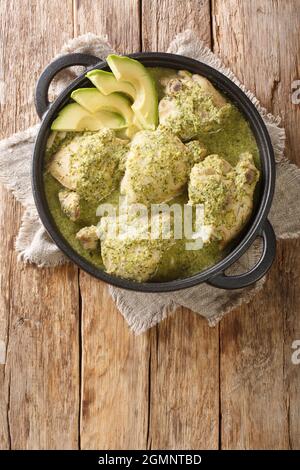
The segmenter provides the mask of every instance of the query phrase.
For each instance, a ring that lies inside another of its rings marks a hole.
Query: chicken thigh
[[[227,116],[232,107],[207,79],[198,75],[184,74],[179,72],[176,78],[172,78],[166,87],[166,96],[159,102],[159,117],[160,127],[170,130],[180,137],[184,141],[188,141],[198,136],[204,132],[217,132],[222,126],[223,119]]]
[[[145,282],[153,277],[166,250],[174,244],[173,230],[169,220],[165,214],[156,214],[149,223],[148,216],[138,217],[129,217],[124,214],[116,218],[106,217],[102,217],[98,231],[101,241],[101,254],[105,268],[107,272],[123,278],[136,280],[139,282]],[[153,236],[151,229],[155,224],[158,227],[157,236]]]
[[[249,153],[240,154],[239,160],[236,166],[232,167],[228,162],[217,155],[210,155],[201,162],[194,165],[191,171],[189,185],[189,202],[191,205],[204,204],[204,224],[207,230],[207,238],[204,243],[214,239],[220,240],[221,247],[227,245],[238,233],[247,221],[252,211],[253,205],[253,195],[256,184],[259,178],[259,172],[255,166],[252,155]]]
[[[167,131],[156,130],[154,131],[142,131],[136,134],[132,141],[125,165],[125,174],[121,184],[121,193],[125,195],[129,203],[142,203],[148,205],[152,203],[161,203],[169,200],[182,191],[187,182],[191,164],[191,154],[185,145],[180,141],[178,137]]]
[[[76,192],[81,197],[87,201],[93,203],[100,201],[111,193],[117,186],[122,176],[122,166],[124,166],[124,157],[128,150],[126,141],[120,139],[115,137],[114,131],[107,129],[103,129],[97,132],[76,136],[66,145],[62,146],[54,155],[48,168],[49,172],[65,187]]]

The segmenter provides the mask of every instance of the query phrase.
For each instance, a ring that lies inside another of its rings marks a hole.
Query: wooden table
[[[0,368],[0,446],[4,449],[146,449],[219,449],[263,448],[276,449],[300,448],[300,365],[293,365],[291,359],[293,341],[300,338],[300,241],[287,241],[278,243],[278,254],[262,293],[249,305],[237,309],[212,330],[197,314],[182,309],[146,334],[134,337],[108,295],[107,286],[71,265],[55,269],[41,269],[18,262],[14,247],[23,209],[6,190],[1,188],[1,236],[0,259],[1,264],[0,339],[6,343],[6,361]],[[68,39],[89,32],[106,35],[117,52],[165,50],[176,33],[190,27],[214,50],[271,112],[281,115],[287,131],[287,157],[300,165],[299,146],[300,107],[291,103],[291,82],[300,78],[300,0],[46,0],[1,0],[0,78],[5,88],[5,102],[1,107],[1,138],[37,122],[33,101],[34,84],[42,69]]]

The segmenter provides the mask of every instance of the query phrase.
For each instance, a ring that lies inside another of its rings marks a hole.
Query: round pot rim
[[[114,286],[130,290],[145,292],[168,292],[188,288],[209,280],[224,271],[243,255],[258,236],[260,236],[271,206],[275,185],[275,161],[273,149],[269,134],[262,118],[255,106],[242,90],[232,81],[222,73],[199,61],[184,56],[166,53],[152,52],[128,54],[128,56],[140,60],[146,66],[154,66],[189,70],[195,73],[200,73],[206,77],[229,96],[230,100],[234,102],[250,124],[259,149],[263,179],[260,199],[257,205],[256,211],[248,225],[244,234],[233,249],[220,261],[204,270],[190,277],[163,282],[147,282],[141,283],[110,275],[100,268],[92,264],[76,252],[58,230],[48,208],[43,185],[43,165],[45,146],[51,123],[59,110],[69,98],[71,92],[79,86],[86,80],[85,76],[86,72],[78,77],[69,85],[65,89],[49,107],[43,118],[35,143],[32,166],[32,183],[33,195],[40,218],[49,235],[64,254],[81,268],[93,276]],[[99,59],[99,63],[88,68],[88,70],[99,68],[108,69],[107,63]]]

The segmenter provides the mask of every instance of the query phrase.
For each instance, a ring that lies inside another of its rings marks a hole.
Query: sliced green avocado
[[[136,97],[134,102],[132,108],[138,119],[144,128],[154,130],[158,124],[158,100],[156,86],[154,81],[144,66],[139,62],[133,59],[126,57],[122,57],[115,55],[108,55],[107,61],[114,75],[118,81],[126,81],[130,83],[134,86],[136,93]]]
[[[58,117],[52,122],[51,129],[55,131],[75,131],[80,132],[85,130],[92,131],[96,131],[105,127],[116,129],[123,128],[125,127],[125,122],[122,116],[111,112],[91,113],[77,103],[72,103],[65,106],[59,113]]]
[[[114,92],[120,92],[124,93],[130,97],[134,102],[136,93],[135,94],[135,89],[129,82],[123,81],[118,81],[113,74],[113,73],[102,70],[95,69],[87,73],[86,76],[101,93],[105,95],[108,95]]]
[[[114,112],[121,115],[125,120],[127,125],[131,125],[133,120],[134,116],[129,100],[120,93],[113,93],[107,96],[103,95],[100,91],[95,88],[82,88],[72,91],[71,98],[91,113],[95,113],[101,111],[107,111]]]

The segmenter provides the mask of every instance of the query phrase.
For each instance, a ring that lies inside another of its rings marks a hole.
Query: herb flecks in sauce
[[[160,101],[159,105],[160,127],[168,129],[177,135],[184,141],[188,141],[201,135],[199,134],[219,131],[230,112],[232,105],[221,100],[221,95],[214,89],[214,93],[219,99],[214,98],[212,94],[203,89],[201,82],[200,83],[191,76],[182,78],[172,79],[166,87],[166,96]]]
[[[170,200],[181,191],[187,183],[191,165],[192,157],[186,147],[177,136],[168,131],[158,129],[154,131],[141,131],[133,138],[127,158],[125,167],[126,169],[124,178],[121,185],[121,190],[122,194],[126,195],[129,203],[141,203],[147,205],[153,203],[160,203]]]
[[[245,179],[254,178],[251,184],[255,184],[255,174],[247,167],[245,171],[243,166],[248,158],[239,160],[241,154],[252,154],[256,167],[260,166],[258,149],[249,125],[234,105],[228,104],[222,107],[224,99],[220,93],[217,101],[201,92],[197,98],[194,94],[196,89],[185,84],[184,89],[186,94],[179,97],[175,95],[176,105],[186,109],[186,115],[173,123],[172,132],[176,132],[185,140],[195,140],[196,143],[188,143],[189,155],[186,162],[190,171],[194,164],[200,164],[206,156],[214,154],[234,167],[238,165],[235,176],[238,197],[244,197],[247,205],[247,191],[245,192]],[[117,207],[120,195],[118,185],[125,170],[124,159],[124,144],[113,147],[115,141],[110,137],[107,144],[98,146],[97,138],[91,137],[91,153],[102,154],[95,160],[86,154],[86,148],[80,153],[85,161],[80,170],[82,175],[93,173],[91,181],[83,179],[76,187],[76,192],[80,193],[80,199],[73,222],[69,217],[72,205],[65,206],[65,214],[62,210],[58,194],[67,189],[46,171],[44,177],[46,196],[50,211],[59,231],[76,251],[94,265],[104,268],[99,244],[89,245],[87,250],[75,235],[82,229],[88,226],[97,225],[96,209],[99,203],[109,202]],[[185,246],[186,240],[182,239],[170,244],[168,250],[160,251],[159,246],[153,251],[147,240],[144,249],[136,250],[129,241],[119,247],[111,240],[107,242],[105,254],[115,252],[111,260],[111,272],[122,275],[122,263],[127,260],[123,255],[127,253],[134,257],[145,256],[144,268],[137,273],[138,280],[146,280],[149,274],[152,280],[163,281],[190,276],[214,264],[226,254],[226,250],[221,250],[218,240],[213,240],[201,249],[189,251]],[[159,99],[164,98],[171,79],[182,79],[191,80],[192,75],[187,72],[158,68],[149,70],[157,83]],[[46,151],[46,161],[50,161],[53,154],[62,146],[66,146],[74,137],[75,133],[58,133],[53,140],[52,147]],[[212,190],[214,197],[210,204],[212,213],[217,213],[225,198],[226,184],[222,183]],[[181,195],[169,200],[168,204],[178,203],[182,206],[187,203],[189,198],[186,186]],[[112,181],[107,180],[105,184],[97,172],[90,171],[95,163],[95,169],[112,176]],[[200,119],[195,114],[200,105],[205,112]],[[169,186],[168,178],[164,178],[158,189]],[[184,171],[177,175],[179,186],[183,175],[187,184],[187,179]],[[227,212],[225,222],[229,228],[231,213]],[[204,188],[205,198],[209,200],[210,188]],[[146,191],[143,196],[146,201],[149,199]],[[187,126],[191,126],[192,131],[186,132]],[[131,276],[126,276],[134,279],[134,267]],[[114,139],[123,134],[117,132]],[[64,197],[69,197],[69,204],[71,199],[65,192]],[[168,95],[168,100],[172,101],[172,96]],[[75,134],[85,136],[90,133]],[[190,188],[190,198],[194,197]],[[176,83],[172,84],[176,92]],[[140,178],[144,177],[141,169]],[[193,106],[193,114],[189,112]],[[160,167],[155,172],[159,173]]]

